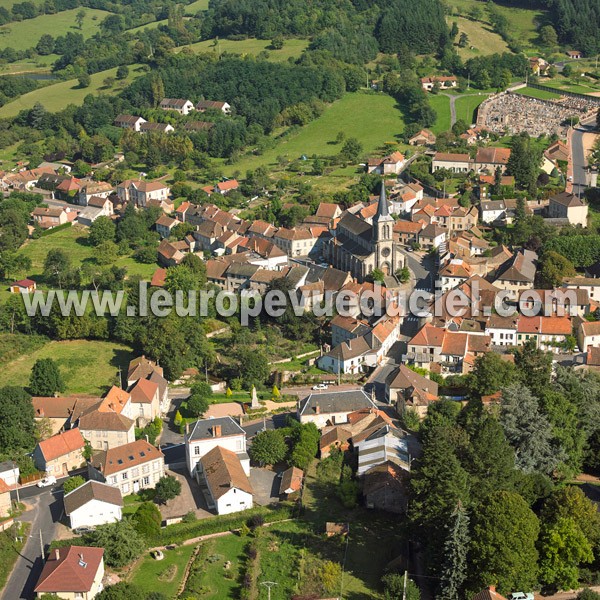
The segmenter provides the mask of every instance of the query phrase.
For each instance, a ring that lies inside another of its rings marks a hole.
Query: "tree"
[[[538,349],[535,340],[528,340],[524,345],[519,348],[515,354],[515,365],[519,374],[519,377],[523,384],[529,388],[533,394],[540,395],[549,384],[552,371],[552,354]]]
[[[96,260],[99,265],[108,265],[112,264],[117,260],[118,256],[119,249],[115,242],[108,240],[100,242],[96,248],[95,255]]]
[[[283,48],[284,44],[284,39],[282,35],[276,35],[271,42],[271,45],[270,45],[273,50],[279,50]]]
[[[342,573],[341,565],[336,562],[325,560],[320,569],[320,576],[323,587],[327,593],[332,593],[339,589]]]
[[[127,79],[129,75],[129,70],[128,66],[124,65],[122,65],[117,68],[116,74],[116,78],[119,80]]]
[[[279,430],[264,430],[257,434],[253,440],[250,450],[250,455],[253,461],[261,465],[273,465],[284,460],[287,453],[287,447],[283,436]]]
[[[371,276],[374,282],[383,283],[385,280],[385,273],[380,269],[376,268],[371,272]]]
[[[153,539],[159,535],[162,521],[162,517],[159,508],[152,502],[143,502],[138,508],[134,514],[133,519],[135,529],[138,533],[146,538]]]
[[[462,32],[459,38],[458,46],[461,48],[464,48],[468,46],[469,40],[468,35],[464,32]]]
[[[504,595],[514,590],[531,589],[536,582],[538,553],[536,547],[539,531],[538,519],[520,495],[511,492],[499,491],[488,496],[474,511],[473,519],[474,523],[469,563],[471,568],[472,587],[479,589],[492,584],[496,584],[499,592]]]
[[[313,423],[309,423],[304,425],[296,425],[292,433],[292,443],[293,447],[290,459],[292,465],[304,470],[309,466],[316,456],[318,449],[318,444],[320,437],[319,431]]]
[[[35,48],[37,53],[43,56],[49,55],[54,52],[55,42],[54,38],[48,34],[43,34],[40,38]]]
[[[405,578],[403,574],[391,572],[384,575],[381,580],[384,587],[384,596],[385,600],[397,600],[400,598],[404,598],[405,584]],[[411,578],[406,581],[406,600],[420,600],[420,590]]]
[[[352,137],[347,139],[344,143],[340,152],[341,159],[349,162],[357,162],[359,158],[363,151],[363,147],[357,138]]]
[[[64,392],[65,386],[57,363],[50,357],[45,359],[39,359],[35,362],[30,375],[29,389],[34,396],[52,396],[58,392]]]
[[[268,360],[265,354],[260,350],[242,347],[237,351],[236,356],[238,365],[236,372],[241,375],[246,389],[250,389],[253,385],[257,387],[261,387],[270,375],[270,368]]]
[[[467,575],[468,569],[467,555],[470,542],[469,533],[469,516],[460,502],[455,509],[454,520],[447,528],[447,537],[444,546],[444,558],[438,599],[443,600],[454,600],[462,596],[463,588]]]
[[[165,504],[168,501],[180,495],[182,487],[180,481],[176,478],[172,476],[166,475],[158,481],[155,487],[155,500],[161,504]]]
[[[543,45],[551,47],[558,45],[558,36],[556,30],[550,25],[545,25],[540,28],[539,36],[541,41]]]
[[[49,283],[57,285],[60,289],[66,281],[71,267],[70,257],[62,250],[53,248],[48,253],[45,259],[44,263],[43,278]]]
[[[560,517],[555,523],[544,522],[541,531],[539,542],[540,559],[539,566],[539,576],[542,583],[557,589],[566,590],[574,589],[578,587],[580,563],[591,563],[594,557],[591,546],[578,525],[572,518]]]
[[[78,78],[79,87],[82,88],[86,88],[90,86],[91,82],[91,78],[89,74],[87,73],[82,73]]]
[[[210,405],[209,399],[206,397],[198,394],[194,394],[188,398],[187,403],[187,408],[189,412],[191,412],[194,417],[201,417],[208,409]]]
[[[86,16],[86,11],[82,9],[80,9],[76,14],[75,20],[76,20],[77,25],[80,30],[82,29],[84,20]]]
[[[575,275],[575,268],[572,262],[562,255],[553,251],[548,251],[543,254],[540,272],[540,278],[543,285],[548,288],[552,289],[559,286],[565,277],[570,277]]]
[[[515,451],[515,463],[518,468],[526,473],[538,472],[549,475],[561,460],[561,454],[560,449],[555,447],[551,424],[546,417],[540,412],[538,400],[531,393],[529,389],[519,384],[514,384],[503,389],[500,420],[507,439]]]
[[[120,568],[125,566],[140,556],[144,551],[146,546],[145,542],[135,528],[132,520],[126,519],[121,521],[99,526],[92,532],[85,536],[85,541],[95,547],[104,548],[104,560],[109,567]]]
[[[477,396],[490,395],[498,391],[504,386],[508,385],[515,380],[517,375],[516,370],[513,364],[503,359],[501,355],[495,352],[488,352],[476,358],[470,382],[471,391]]]
[[[64,482],[63,487],[63,491],[65,495],[85,484],[86,480],[81,476],[77,475],[69,478]]]
[[[565,64],[562,70],[562,75],[565,77],[570,77],[573,73],[573,69],[571,65],[567,63],[568,64]]]
[[[533,195],[537,193],[537,181],[542,155],[541,151],[533,144],[527,133],[523,133],[512,138],[511,147],[511,154],[507,166],[508,174],[513,175],[518,186]]]
[[[570,518],[574,520],[592,547],[598,547],[600,543],[600,515],[597,510],[594,502],[587,498],[584,492],[577,486],[567,486],[555,490],[544,503],[541,513],[541,521],[546,522],[555,522],[562,518]]]
[[[594,591],[589,588],[586,588],[580,592],[577,597],[577,600],[600,600],[600,593]]]
[[[102,243],[108,241],[115,242],[116,227],[113,221],[108,216],[100,216],[90,225],[88,239],[92,245],[97,247]]]

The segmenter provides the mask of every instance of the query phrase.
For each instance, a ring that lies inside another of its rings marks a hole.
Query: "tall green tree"
[[[144,552],[146,545],[143,539],[136,530],[132,521],[127,519],[118,522],[102,525],[98,527],[92,532],[86,535],[85,542],[95,547],[104,548],[104,560],[109,567],[122,568],[140,556]]]
[[[454,519],[447,528],[447,536],[444,546],[444,554],[443,565],[441,573],[440,590],[437,596],[440,600],[455,600],[463,595],[463,589],[468,573],[468,564],[467,559],[470,542],[469,529],[469,517],[464,507],[459,502],[453,515]]]
[[[52,396],[57,393],[65,391],[65,385],[63,380],[57,363],[51,358],[39,359],[33,365],[30,377],[29,386],[30,393],[35,396]]]
[[[521,496],[512,492],[500,491],[492,494],[475,509],[473,516],[473,529],[469,563],[471,567],[470,579],[472,590],[478,590],[489,585],[497,585],[498,592],[505,595],[514,590],[532,589],[537,580],[537,569],[538,553],[536,547],[539,531],[539,523],[536,516]]]
[[[518,468],[526,473],[538,472],[549,475],[562,459],[562,452],[555,442],[550,421],[540,412],[538,401],[525,386],[515,384],[503,389],[500,420],[506,436],[515,453],[515,463]]]
[[[540,555],[539,568],[539,576],[542,584],[562,590],[570,590],[578,587],[579,579],[579,566],[583,563],[591,563],[594,557],[591,545],[573,518],[561,517],[552,523],[544,522],[542,526],[539,542],[538,541]]]
[[[261,465],[273,465],[284,460],[287,453],[287,446],[283,436],[279,430],[266,430],[257,434],[253,440],[250,450],[251,459]]]
[[[534,395],[538,396],[542,394],[544,389],[549,385],[552,371],[552,353],[541,351],[537,346],[535,340],[531,339],[519,348],[515,354],[515,365],[519,373],[520,380],[527,386]]]
[[[503,359],[501,355],[495,352],[488,352],[476,358],[470,382],[470,386],[472,390],[477,396],[490,395],[498,391],[503,387],[515,381],[517,374],[513,364]]]

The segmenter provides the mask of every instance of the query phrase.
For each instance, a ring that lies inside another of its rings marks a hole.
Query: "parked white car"
[[[57,480],[55,476],[51,475],[45,477],[38,481],[37,486],[37,487],[41,488],[51,486],[55,484],[56,484]]]
[[[315,391],[323,390],[327,390],[329,386],[326,384],[317,384],[312,387],[312,390]]]
[[[534,600],[534,593],[515,592],[510,595],[508,600]]]

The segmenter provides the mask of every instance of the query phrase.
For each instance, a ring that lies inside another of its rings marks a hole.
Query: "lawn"
[[[50,33],[55,37],[64,35],[68,32],[80,33],[86,38],[90,37],[100,31],[100,23],[111,13],[103,10],[84,8],[86,15],[83,22],[81,31],[77,26],[75,18],[80,9],[65,10],[51,15],[42,15],[35,18],[7,24],[0,27],[0,47],[11,47],[17,50],[25,50],[35,46],[43,34]]]
[[[25,354],[31,353],[44,346],[48,341],[47,337],[36,335],[30,335],[18,333],[12,334],[8,333],[4,333],[0,335],[0,365],[13,361]]]
[[[94,260],[94,248],[87,243],[88,228],[76,225],[72,227],[60,230],[55,233],[33,240],[29,240],[18,252],[29,257],[32,262],[32,267],[27,276],[40,279],[43,271],[43,267],[46,256],[51,249],[62,249],[70,256],[72,265],[76,267],[85,262]],[[120,257],[115,261],[114,266],[126,268],[128,276],[138,275],[146,279],[150,279],[158,265],[138,263],[130,257]]]
[[[455,103],[457,120],[463,120],[469,125],[476,122],[476,116],[475,112],[478,106],[487,98],[487,94],[483,94],[480,96],[466,96],[458,97]]]
[[[436,112],[437,116],[435,124],[432,127],[432,131],[437,134],[443,132],[448,131],[451,127],[450,99],[444,95],[440,94],[438,95],[429,95],[429,103]]]
[[[44,358],[51,358],[57,361],[66,386],[65,394],[80,394],[99,395],[105,393],[112,384],[118,383],[118,372],[126,370],[128,363],[133,357],[131,349],[127,346],[111,342],[78,340],[71,341],[53,341],[32,352],[21,356],[14,360],[4,364],[0,376],[0,386],[12,385],[19,386],[28,386],[31,369],[36,360]]]
[[[169,598],[174,598],[184,575],[186,567],[196,547],[191,545],[188,546],[181,546],[171,550],[164,550],[164,560],[158,561],[148,555],[141,561],[135,569],[132,576],[131,581],[138,586],[146,593],[154,591],[163,593]]]
[[[515,91],[516,93],[527,96],[540,99],[544,99],[548,100],[561,98],[559,94],[558,94],[535,88],[527,87]]]
[[[204,53],[208,52],[216,54],[222,54],[227,52],[243,55],[256,55],[263,51],[267,51],[269,55],[269,60],[276,61],[286,61],[290,58],[298,58],[308,45],[308,40],[298,39],[289,39],[285,40],[283,48],[279,50],[271,50],[269,47],[271,43],[270,40],[262,40],[251,38],[243,40],[208,40],[177,48],[175,51],[178,52],[187,47],[197,53]]]
[[[207,0],[197,0],[185,6],[185,15],[194,15],[200,11],[204,11],[208,9],[209,1]]]
[[[460,17],[449,17],[448,22],[457,22],[459,33],[456,39],[458,40],[463,32],[468,36],[468,43],[466,47],[462,48],[457,47],[457,51],[463,60],[477,56],[498,53],[502,53],[508,51],[508,47],[506,43],[499,35],[494,32],[489,24]]]
[[[510,31],[513,37],[525,48],[535,48],[538,36],[537,31],[539,22],[543,22],[545,18],[545,12],[537,9],[523,8],[518,8],[514,6],[504,6],[498,2],[493,3],[501,14],[507,18],[510,24]],[[459,30],[464,31],[460,26],[460,21],[467,21],[467,19],[457,19],[456,15],[467,16],[472,8],[476,6],[482,9],[482,22],[476,23],[471,22],[474,26],[487,27],[489,23],[489,18],[484,5],[478,0],[451,0],[448,4],[452,5],[451,14],[449,21],[459,20]],[[476,27],[473,27],[473,38],[467,30],[470,40],[470,45],[474,45],[480,49],[481,53],[485,53],[478,42],[480,38],[477,34]]]
[[[116,78],[116,68],[92,74],[90,87],[80,88],[77,79],[58,82],[25,94],[0,108],[0,118],[8,118],[16,116],[21,110],[30,109],[39,101],[48,111],[55,112],[63,109],[69,104],[81,105],[88,94],[100,94],[113,95],[119,92],[129,83],[144,73],[144,68],[139,64],[129,66],[129,77],[124,80],[119,80],[108,89],[103,82],[108,77]]]
[[[20,60],[16,62],[0,65],[0,74],[12,74],[35,73],[46,73],[50,74],[51,67],[55,61],[60,57],[56,54],[50,54],[52,55],[40,56],[36,56],[33,58]]]
[[[320,117],[290,135],[282,137],[277,145],[260,155],[246,155],[233,165],[222,165],[226,175],[238,170],[244,173],[250,169],[255,169],[260,166],[275,166],[280,155],[292,161],[304,155],[310,156],[314,154],[328,156],[340,153],[342,144],[335,144],[336,135],[341,131],[348,137],[356,137],[361,143],[365,154],[373,151],[388,141],[395,141],[404,129],[402,114],[397,107],[394,99],[386,94],[371,94],[358,92],[345,94],[344,97],[330,105]]]

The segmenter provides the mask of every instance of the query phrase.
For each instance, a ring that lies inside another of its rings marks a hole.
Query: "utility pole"
[[[405,569],[404,579],[403,596],[403,600],[406,600],[407,582],[407,572]]]
[[[17,477],[16,488],[17,504],[20,504],[19,485],[19,482]],[[13,471],[17,469],[16,468],[17,466],[15,461],[13,461]]]
[[[268,600],[271,600],[271,588],[279,584],[275,583],[277,582],[268,581],[264,581],[266,582],[261,582],[260,585],[262,585],[266,587],[268,592]]]

